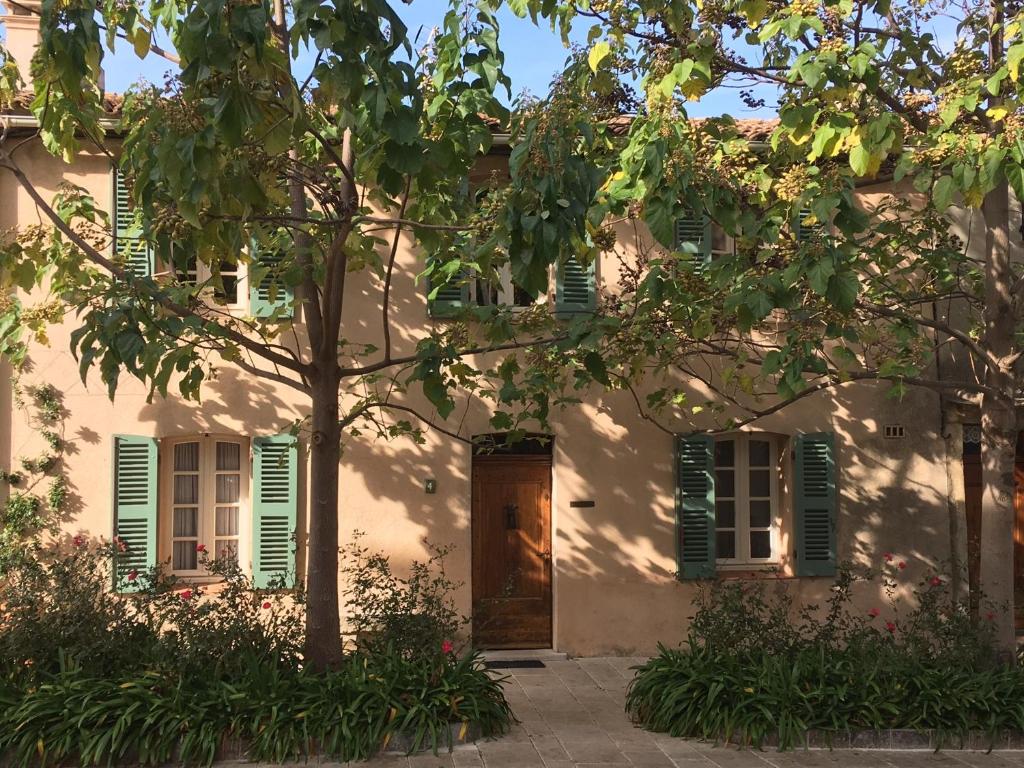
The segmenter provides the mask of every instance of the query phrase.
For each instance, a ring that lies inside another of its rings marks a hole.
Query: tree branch
[[[193,317],[205,322],[213,323],[225,337],[270,362],[302,374],[309,372],[307,366],[291,358],[274,351],[236,331],[213,321],[186,307],[179,305],[164,294],[153,284],[137,280],[115,263],[101,254],[65,223],[44,199],[19,166],[11,160],[7,153],[0,149],[0,166],[11,172],[35,204],[62,234],[84,253],[88,260],[108,271],[120,280],[140,289],[158,304],[179,317]]]

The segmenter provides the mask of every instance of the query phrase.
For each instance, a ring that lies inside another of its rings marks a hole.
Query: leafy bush
[[[430,555],[426,561],[412,561],[408,578],[400,578],[393,573],[389,559],[384,553],[370,551],[361,545],[362,533],[356,532],[352,543],[343,550],[342,573],[346,583],[346,615],[359,647],[371,651],[377,648],[389,648],[410,656],[433,653],[446,642],[451,643],[467,625],[469,620],[457,611],[452,595],[462,584],[450,580],[445,569],[445,561],[453,547],[427,544]]]
[[[782,748],[796,746],[808,730],[834,731],[899,728],[934,729],[949,734],[1010,729],[1024,732],[1024,672],[998,664],[985,617],[974,622],[965,606],[951,599],[942,578],[935,574],[916,585],[909,608],[898,597],[899,564],[890,564],[881,576],[890,606],[884,618],[877,607],[862,615],[852,607],[852,593],[856,582],[875,579],[875,574],[841,568],[827,605],[796,606],[782,583],[771,589],[763,583],[717,582],[702,588],[687,642],[679,649],[660,648],[657,656],[639,667],[627,695],[627,711],[645,728],[678,736],[736,740],[757,745],[776,735]]]
[[[277,762],[320,755],[345,761],[368,758],[399,732],[413,736],[413,749],[447,746],[452,722],[493,736],[506,730],[512,717],[498,681],[489,675],[476,654],[456,655],[448,644],[421,645],[416,653],[380,643],[347,655],[340,668],[319,674],[302,666],[302,593],[280,595],[257,592],[232,560],[201,559],[222,581],[207,587],[190,586],[158,572],[127,574],[140,591],[130,595],[111,593],[108,585],[122,546],[91,547],[76,539],[73,550],[25,560],[0,585],[0,751],[16,765],[53,764],[72,760],[86,766],[128,760],[150,765],[171,762],[210,764],[226,743],[241,743],[252,760]]]
[[[283,599],[261,595],[231,559],[214,560],[201,553],[202,564],[221,580],[211,589],[184,584],[177,578],[154,571],[127,575],[141,589],[132,595],[110,591],[112,568],[122,553],[122,545],[90,546],[80,537],[75,537],[71,550],[23,560],[9,571],[0,586],[0,664],[33,672],[58,672],[70,663],[87,675],[108,676],[148,669],[170,670],[185,676],[223,676],[242,672],[247,665],[267,663],[296,667],[302,643],[301,592]]]
[[[225,741],[236,740],[246,745],[249,760],[281,762],[320,754],[344,761],[364,759],[374,754],[397,731],[414,734],[413,749],[449,746],[451,722],[475,726],[486,736],[501,733],[512,719],[499,682],[485,674],[476,655],[409,658],[395,654],[349,655],[340,669],[321,674],[269,666],[255,667],[238,680],[212,679],[185,684],[172,673],[149,671],[113,678],[96,677],[73,668],[39,678],[36,688],[16,687],[10,679],[0,682],[0,754],[7,752],[19,766],[75,760],[84,766],[130,759],[150,766],[170,762],[210,764]]]

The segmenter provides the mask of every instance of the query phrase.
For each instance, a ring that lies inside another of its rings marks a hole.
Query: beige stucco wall
[[[555,647],[575,655],[652,652],[657,642],[676,643],[684,637],[696,587],[675,581],[673,437],[640,417],[627,393],[588,394],[583,405],[554,413],[553,508],[554,608]],[[911,564],[904,577],[912,581],[948,557],[950,536],[946,499],[947,479],[937,397],[917,390],[898,402],[887,397],[885,385],[851,384],[817,395],[758,423],[757,429],[782,434],[835,430],[840,493],[838,535],[840,557],[878,563],[883,551],[892,551]],[[255,436],[280,432],[307,413],[299,393],[224,366],[218,378],[206,385],[202,403],[187,403],[177,398],[147,403],[144,386],[126,377],[112,403],[96,377],[83,384],[67,345],[73,319],[51,333],[51,347],[33,347],[24,384],[51,383],[61,392],[66,409],[67,475],[75,501],[63,531],[104,537],[111,534],[111,437],[119,433],[164,437],[209,432]],[[457,545],[449,564],[452,577],[468,584],[470,577],[470,449],[465,445],[431,432],[422,447],[405,440],[385,442],[372,436],[347,441],[341,474],[341,546],[358,530],[366,531],[368,546],[387,550],[398,567],[426,554],[423,539]],[[109,166],[105,156],[86,152],[70,167],[32,145],[23,149],[18,159],[47,197],[63,177],[90,189],[101,206],[110,206]],[[393,288],[396,354],[410,351],[428,321],[424,291],[414,283],[419,257],[403,247]],[[351,282],[343,335],[354,342],[379,343],[379,280],[369,277]],[[0,461],[39,454],[42,443],[24,412],[1,407]],[[0,175],[0,230],[38,222],[36,209],[8,175]],[[827,597],[828,579],[787,579],[787,585],[809,601]],[[473,404],[466,413],[461,432],[468,436],[489,431],[485,409]],[[902,423],[908,431],[904,440],[884,440],[880,434],[885,423]],[[864,609],[885,603],[878,592],[859,595]],[[600,276],[606,281],[616,273],[610,258],[600,265]],[[460,593],[460,609],[469,612],[469,586]],[[593,508],[570,508],[573,499],[594,500]],[[437,479],[437,494],[425,494],[423,481]],[[10,394],[4,378],[0,406]]]

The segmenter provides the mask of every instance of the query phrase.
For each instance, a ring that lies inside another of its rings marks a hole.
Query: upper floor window
[[[471,287],[471,301],[480,306],[504,306],[522,309],[545,303],[547,299],[546,291],[537,296],[533,296],[513,280],[510,264],[504,264],[499,268],[497,281],[486,281],[482,279],[475,280]]]
[[[247,276],[246,264],[236,261],[221,261],[215,270],[193,256],[188,259],[184,272],[180,277],[182,282],[191,285],[200,285],[212,292],[215,303],[224,305],[233,309],[243,309],[248,305]]]
[[[712,260],[720,256],[731,255],[734,251],[734,241],[719,224],[711,221],[706,214],[689,212],[676,219],[674,243],[675,250],[683,252],[695,271],[700,271]]]

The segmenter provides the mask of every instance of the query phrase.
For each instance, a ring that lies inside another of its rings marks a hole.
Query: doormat
[[[522,659],[520,660],[500,660],[486,661],[484,666],[488,669],[513,669],[536,668],[545,668],[545,664],[541,661],[536,659]]]

